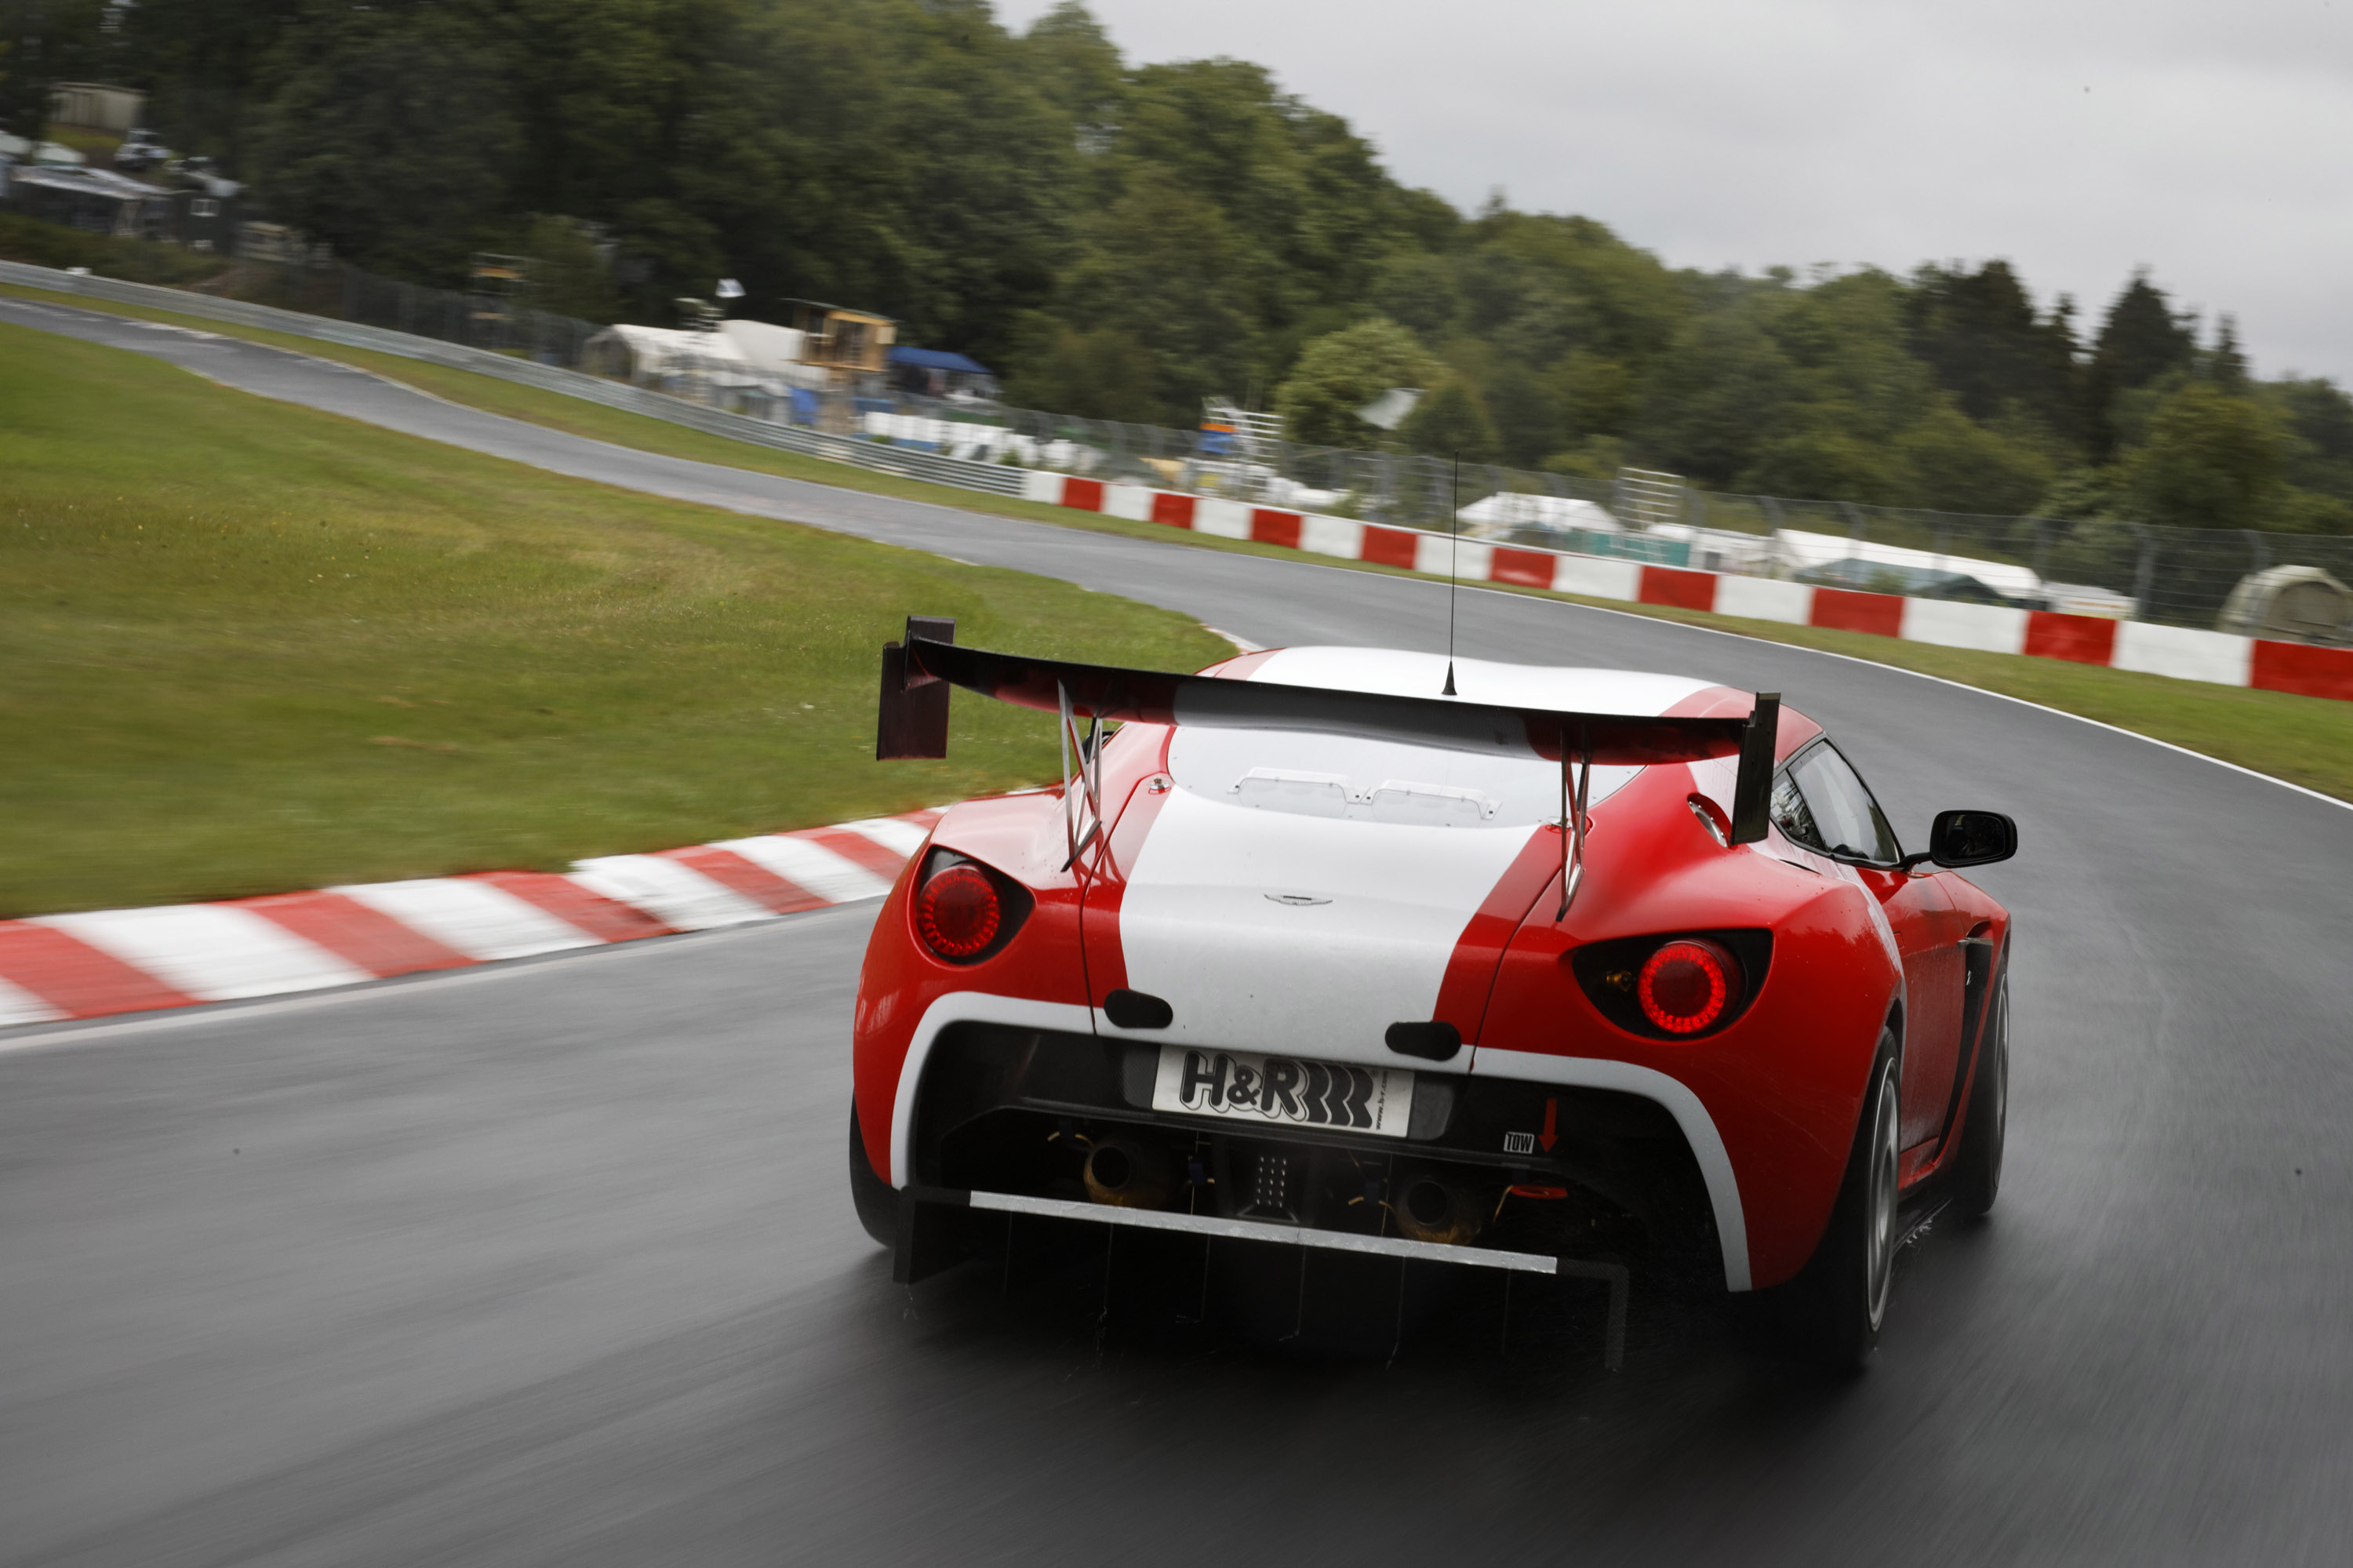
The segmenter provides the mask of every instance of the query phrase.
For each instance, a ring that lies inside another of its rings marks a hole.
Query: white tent
[[[654,384],[678,376],[700,376],[720,386],[750,387],[761,383],[754,366],[733,343],[722,334],[616,323],[595,335],[586,346],[593,365],[639,384]]]
[[[1456,515],[1474,535],[1502,534],[1510,530],[1533,528],[1551,533],[1574,530],[1619,535],[1626,530],[1608,510],[1590,501],[1550,495],[1500,492],[1461,508]]]
[[[807,334],[800,331],[758,321],[732,319],[722,322],[719,332],[750,366],[763,376],[772,377],[788,386],[819,390],[827,385],[827,372],[821,367],[803,363]]]
[[[1966,575],[2009,599],[2022,599],[2038,597],[2043,585],[2038,575],[2026,567],[1966,556],[1853,540],[1844,536],[1781,528],[1773,535],[1773,553],[1778,577],[1845,561],[1858,560],[1893,567]]]

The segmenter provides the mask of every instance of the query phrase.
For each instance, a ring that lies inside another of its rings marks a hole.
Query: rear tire
[[[2010,1012],[2006,955],[1989,1001],[1983,1042],[1966,1113],[1962,1145],[1955,1159],[1952,1205],[1963,1218],[1981,1218],[1993,1208],[1999,1192],[2005,1149]]]
[[[1883,1030],[1869,1078],[1846,1174],[1823,1237],[1803,1272],[1776,1292],[1776,1316],[1788,1347],[1803,1359],[1830,1372],[1858,1372],[1876,1344],[1891,1292],[1897,1233],[1897,1162],[1901,1106],[1899,1047],[1893,1032]]]
[[[849,1123],[849,1182],[855,1210],[861,1225],[877,1244],[888,1247],[896,1245],[899,1196],[896,1191],[871,1168],[854,1102]]]

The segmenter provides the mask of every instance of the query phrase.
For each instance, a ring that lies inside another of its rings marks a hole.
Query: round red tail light
[[[960,862],[934,872],[919,889],[914,904],[915,927],[923,943],[938,956],[952,960],[968,959],[985,951],[997,936],[1003,917],[1000,897],[991,879],[974,864]]]
[[[1688,1034],[1707,1027],[1738,1002],[1744,980],[1736,960],[1717,943],[1697,938],[1679,938],[1662,945],[1642,966],[1636,982],[1636,995],[1644,1014],[1653,1025],[1671,1033]]]

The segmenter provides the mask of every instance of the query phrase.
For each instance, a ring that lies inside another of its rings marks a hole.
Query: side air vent
[[[1114,1026],[1124,1029],[1155,1030],[1167,1028],[1173,1021],[1173,1009],[1167,1001],[1158,997],[1128,989],[1116,989],[1108,993],[1103,1005],[1104,1015]]]
[[[1454,1024],[1441,1021],[1425,1022],[1399,1022],[1388,1026],[1385,1033],[1385,1043],[1390,1050],[1398,1054],[1432,1061],[1451,1061],[1459,1052],[1462,1044],[1461,1033]]]

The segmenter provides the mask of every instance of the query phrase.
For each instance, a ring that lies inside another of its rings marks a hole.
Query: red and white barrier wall
[[[1452,548],[1461,579],[1551,589],[1592,598],[1716,612],[1750,619],[1871,633],[1918,642],[2063,660],[2230,685],[2353,701],[2353,652],[2143,622],[1877,594],[1565,553],[1440,534],[1031,471],[1024,493],[1031,500],[1227,538],[1252,540],[1313,554],[1443,575]]]
[[[217,903],[72,914],[0,922],[0,1027],[297,991],[744,923],[881,895],[942,812],[934,810],[821,829],[580,862],[566,874],[508,872],[345,886]]]

